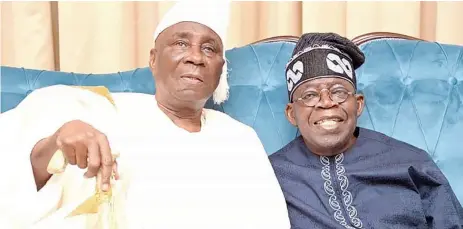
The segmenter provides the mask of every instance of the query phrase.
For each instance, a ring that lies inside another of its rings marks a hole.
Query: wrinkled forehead
[[[355,90],[352,84],[347,80],[345,78],[334,75],[330,75],[328,76],[324,76],[320,78],[312,79],[303,83],[298,87],[294,93],[295,98],[301,95],[304,91],[311,90],[316,90],[318,91],[324,89],[330,89],[334,87],[342,87],[350,91],[354,91]]]

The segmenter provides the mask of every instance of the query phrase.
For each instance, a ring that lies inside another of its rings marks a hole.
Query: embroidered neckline
[[[341,191],[342,197],[342,201],[347,212],[349,217],[350,221],[354,227],[351,226],[347,223],[338,200],[336,193],[332,184],[330,168],[330,158],[326,156],[320,156],[320,161],[323,166],[322,168],[321,175],[324,181],[324,188],[325,192],[328,196],[329,205],[334,211],[333,217],[338,223],[346,228],[352,229],[359,228],[363,228],[363,222],[357,217],[358,213],[356,208],[352,204],[352,193],[348,190],[349,182],[347,177],[345,174],[345,168],[342,163],[344,159],[344,154],[342,153],[335,156],[335,172],[339,181],[339,186]]]

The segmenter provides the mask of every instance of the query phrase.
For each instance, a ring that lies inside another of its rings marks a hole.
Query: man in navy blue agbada
[[[363,64],[365,59],[363,53],[349,40],[334,33],[305,33],[298,42],[286,68],[287,83],[290,100],[286,109],[287,119],[300,130],[301,135],[277,152],[271,155],[270,159],[286,198],[292,229],[333,228],[366,228],[385,229],[422,228],[451,229],[463,228],[463,210],[444,175],[425,151],[377,132],[357,127],[357,118],[361,115],[364,105],[364,97],[356,92],[356,83],[355,70]]]

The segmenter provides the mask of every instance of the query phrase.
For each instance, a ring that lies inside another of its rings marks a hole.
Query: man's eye
[[[175,44],[178,46],[183,47],[187,47],[187,43],[183,41],[177,41]]]
[[[343,96],[347,94],[348,94],[348,92],[344,90],[334,90],[333,92],[332,90],[332,95]]]
[[[205,46],[203,49],[209,52],[215,52],[215,49],[213,47],[209,46]]]
[[[317,95],[318,94],[312,93],[308,94],[307,94],[302,97],[304,100],[315,98]]]

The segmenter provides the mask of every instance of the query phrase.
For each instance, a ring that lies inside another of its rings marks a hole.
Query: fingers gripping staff
[[[98,171],[96,171],[96,185],[94,194],[81,203],[66,216],[69,217],[85,214],[98,214],[100,227],[102,229],[112,229],[116,228],[114,216],[113,195],[112,184],[114,184],[116,178],[115,167],[116,166],[115,161],[119,156],[119,152],[111,152],[112,158],[112,173],[110,179],[110,184],[106,191],[102,190],[103,172],[106,163],[103,155],[102,154],[100,163],[104,166],[98,166]],[[64,172],[69,162],[66,158],[62,150],[58,149],[52,157],[47,167],[48,174],[59,174]],[[79,87],[81,88],[92,91],[105,97],[113,104],[116,109],[115,104],[107,88],[103,87]],[[94,134],[87,134],[89,138],[93,138],[98,140],[98,136]],[[85,174],[92,173],[91,169],[89,166],[89,171]],[[89,159],[92,157],[89,152]]]

